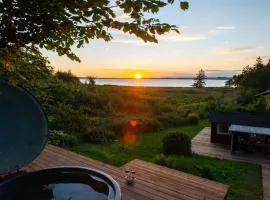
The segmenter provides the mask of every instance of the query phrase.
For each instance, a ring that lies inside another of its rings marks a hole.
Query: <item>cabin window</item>
[[[217,133],[220,134],[224,135],[228,135],[229,133],[229,128],[228,124],[218,124],[218,128],[217,126],[218,130]]]

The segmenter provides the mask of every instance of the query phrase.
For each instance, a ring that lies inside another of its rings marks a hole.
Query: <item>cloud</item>
[[[178,26],[180,30],[183,29],[189,29],[190,27],[186,25],[180,25]]]
[[[182,34],[184,35],[176,34],[165,34],[167,35],[157,36],[158,40],[163,41],[172,42],[176,42],[191,41],[195,41],[208,39],[209,38],[205,35],[201,34]]]
[[[115,39],[110,42],[117,43],[126,44],[133,45],[144,46],[148,46],[154,43],[146,43],[140,40],[130,39]]]
[[[170,33],[164,35],[160,35],[156,36],[159,42],[179,42],[192,41],[196,41],[208,39],[208,36],[203,34],[178,34],[174,32],[170,32]],[[118,35],[116,36],[118,37],[110,42],[117,43],[119,43],[133,45],[145,46],[156,45],[156,43],[153,43],[149,42],[145,43],[144,41],[138,39],[134,39],[130,36],[127,34],[126,34],[119,32],[113,32],[114,35]]]
[[[179,31],[183,34],[180,34],[180,35],[174,32],[171,32],[165,35],[156,37],[160,40],[162,40],[170,42],[175,42],[180,41],[178,42],[185,41],[196,41],[209,39],[213,37],[215,37],[226,32],[226,30],[231,30],[235,29],[235,26],[219,26],[211,29],[204,32],[194,33],[194,29],[192,32],[192,28],[187,26],[180,26]],[[183,29],[188,29],[188,33],[183,33]]]
[[[243,47],[235,48],[227,49],[220,51],[220,54],[242,54],[246,53],[253,52],[259,49],[260,49],[264,48],[260,46],[256,47]]]
[[[221,30],[234,30],[235,28],[235,26],[217,26],[216,29]]]
[[[162,35],[158,35],[157,38],[159,41],[174,42],[194,41],[196,41],[208,39],[209,35],[208,35],[205,33],[182,33],[182,29],[182,28],[177,29],[181,32],[181,34],[179,34],[174,31],[170,31],[169,33]]]
[[[235,69],[230,69],[232,70],[225,69],[227,70],[221,69],[207,69],[203,71],[208,72],[238,72],[243,70]]]
[[[225,31],[223,30],[228,30],[236,28],[234,27],[216,27],[214,30],[213,28],[207,31],[203,32],[194,32],[194,30],[188,26],[183,26],[179,28],[180,33],[182,34],[175,33],[177,32],[172,31],[164,35],[157,35],[156,38],[157,38],[159,42],[188,42],[206,40],[216,36],[224,33]],[[122,33],[124,32],[112,30],[111,32],[112,34],[117,36],[117,39],[116,39],[111,42],[117,43],[130,44],[144,46],[148,46],[155,43],[144,43],[144,42],[140,40],[136,40],[131,38],[127,38],[126,36],[130,36],[126,33]],[[120,20],[126,20],[130,19],[128,15],[124,14],[116,17]],[[185,33],[183,33],[183,29],[186,29]],[[226,53],[224,50],[224,54],[228,54],[228,52]]]
[[[240,69],[208,69],[210,70],[205,70],[207,76],[210,77],[231,77],[235,75],[239,74],[243,71]]]

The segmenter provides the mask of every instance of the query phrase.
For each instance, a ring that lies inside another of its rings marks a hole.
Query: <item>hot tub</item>
[[[116,181],[111,177],[100,171],[93,169],[77,167],[59,167],[55,168],[51,168],[28,173],[12,178],[0,183],[0,200],[16,200],[20,199],[25,200],[121,200],[120,188]]]
[[[121,194],[119,185],[112,177],[97,169],[83,168],[79,166],[73,167],[64,167],[50,168],[23,174],[19,175],[18,171],[30,163],[37,158],[44,148],[46,144],[48,136],[48,127],[46,115],[38,101],[28,92],[23,87],[14,86],[3,80],[0,80],[0,170],[0,174],[15,174],[14,178],[7,178],[2,182],[0,182],[0,200],[121,200]]]

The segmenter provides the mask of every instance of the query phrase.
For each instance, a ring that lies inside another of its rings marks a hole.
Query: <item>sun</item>
[[[140,73],[136,73],[134,76],[135,79],[141,79],[142,78],[142,74]]]

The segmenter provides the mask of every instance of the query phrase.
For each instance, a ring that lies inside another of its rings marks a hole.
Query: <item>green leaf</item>
[[[181,2],[180,3],[180,8],[185,11],[186,10],[190,9],[189,8],[189,3],[187,1],[183,1]]]
[[[83,40],[80,40],[77,46],[77,48],[83,47],[82,46],[84,42]]]

